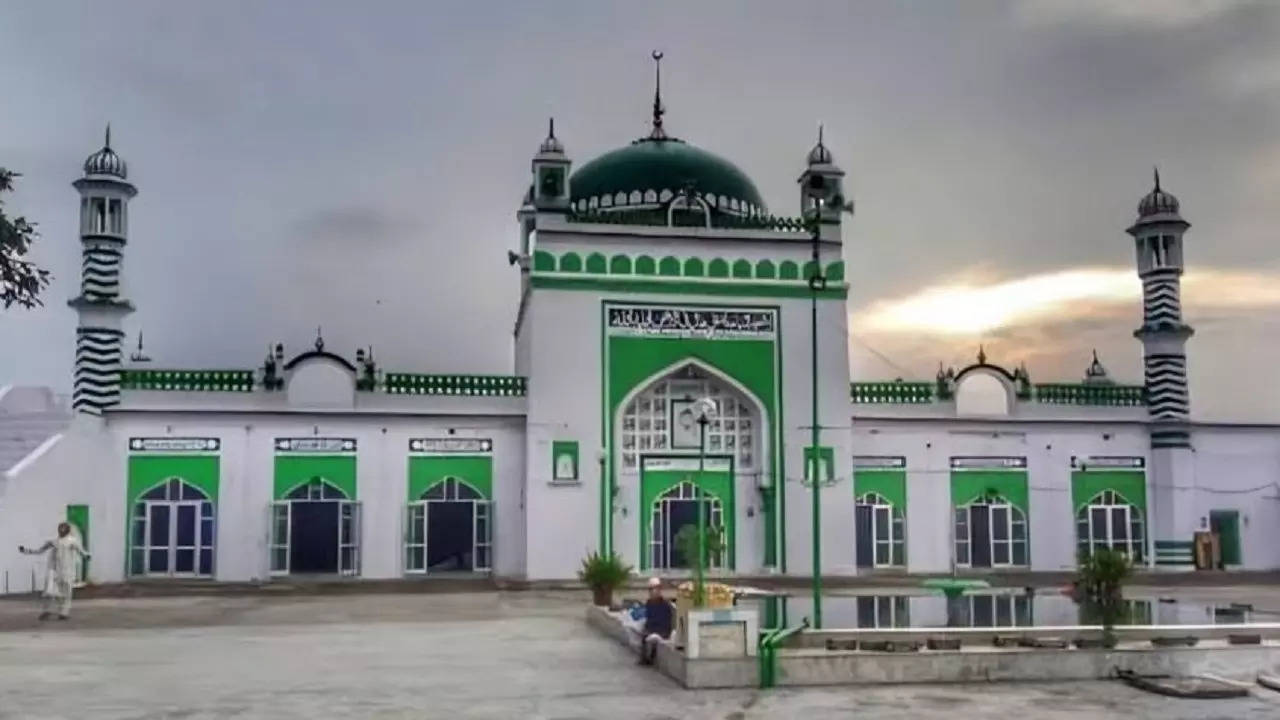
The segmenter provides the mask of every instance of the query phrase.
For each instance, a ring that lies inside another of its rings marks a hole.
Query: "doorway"
[[[301,574],[325,574],[356,575],[359,571],[359,504],[348,499],[343,490],[317,476],[288,492],[284,500],[273,503],[271,569],[272,575]]]
[[[1242,563],[1239,512],[1234,510],[1212,510],[1210,514],[1210,530],[1218,536],[1219,542],[1221,566],[1238,566]]]
[[[485,572],[491,570],[491,505],[476,489],[456,478],[449,477],[434,485],[421,495],[420,499],[408,506],[405,555],[407,573]]]
[[[955,561],[957,565],[975,568],[988,568],[1028,565],[1026,519],[1022,511],[999,496],[991,496],[955,509]]]
[[[204,491],[177,478],[171,478],[143,494],[134,506],[129,565],[130,575],[181,577],[205,577],[213,575],[214,508]]]

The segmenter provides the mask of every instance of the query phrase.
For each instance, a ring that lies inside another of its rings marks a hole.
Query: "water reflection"
[[[944,596],[914,589],[876,593],[825,595],[823,602],[824,627],[876,629],[918,627],[1017,628],[1039,626],[1068,626],[1097,624],[1071,597],[1053,587],[1038,590],[996,589],[964,593],[950,606]],[[1221,604],[1192,600],[1146,597],[1125,599],[1125,613],[1117,625],[1170,625],[1241,624],[1255,622],[1250,606]],[[763,627],[796,625],[803,617],[811,617],[812,601],[806,594],[779,599],[771,616],[766,603],[760,600],[742,600],[739,604],[760,609]],[[767,624],[770,616],[777,625]]]

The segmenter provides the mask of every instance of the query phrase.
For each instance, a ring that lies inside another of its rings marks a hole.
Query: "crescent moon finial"
[[[656,50],[652,51],[652,58],[656,61],[660,61],[664,56],[663,52]]]

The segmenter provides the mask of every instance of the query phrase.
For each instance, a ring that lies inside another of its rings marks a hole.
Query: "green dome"
[[[734,214],[764,214],[766,207],[754,183],[731,162],[674,138],[650,138],[638,140],[627,146],[604,154],[583,165],[572,174],[570,182],[571,204],[578,211],[613,209],[664,203],[692,183],[694,192],[716,210]]]

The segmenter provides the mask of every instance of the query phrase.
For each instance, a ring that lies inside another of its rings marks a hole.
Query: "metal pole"
[[[698,420],[700,428],[699,465],[697,487],[698,511],[698,548],[697,571],[697,586],[696,595],[701,603],[706,603],[704,576],[707,563],[705,493],[704,489],[705,441],[708,418],[703,413]]]
[[[812,413],[811,424],[812,468],[811,486],[812,506],[812,563],[813,628],[822,628],[822,594],[820,535],[820,453],[818,377],[818,291],[825,283],[820,264],[819,246],[821,227],[822,199],[816,199],[814,207],[814,220],[812,240],[812,274],[809,280],[811,295],[811,337]]]

